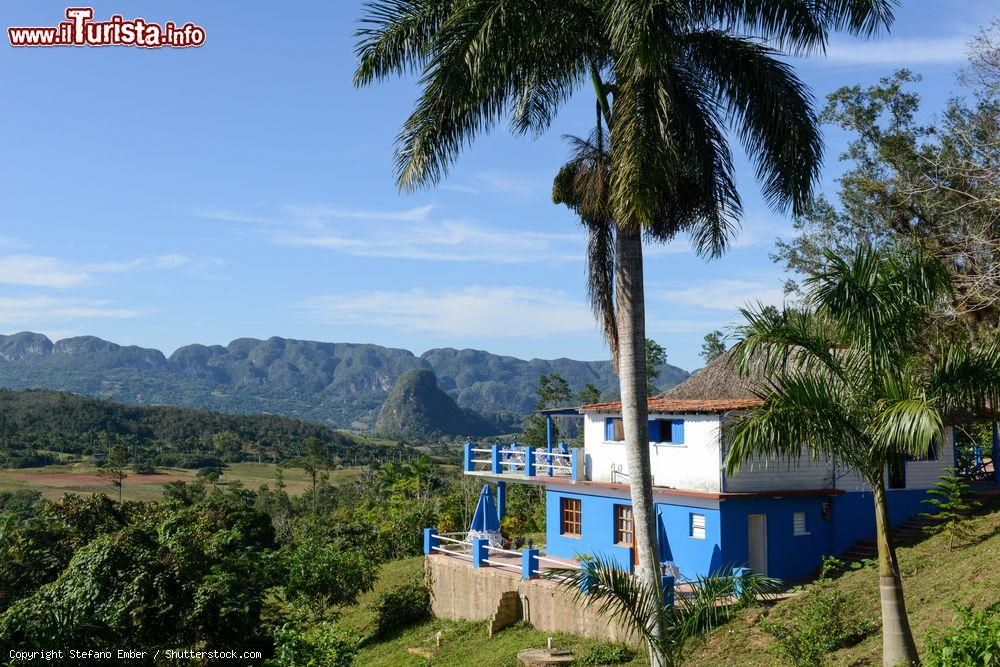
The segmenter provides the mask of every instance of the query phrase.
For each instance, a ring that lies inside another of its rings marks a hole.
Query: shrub
[[[357,551],[345,551],[314,538],[307,538],[295,546],[281,550],[286,573],[284,585],[288,598],[300,598],[318,607],[353,604],[360,594],[371,591],[378,576],[377,566],[365,555]]]
[[[580,664],[587,665],[599,665],[620,664],[629,662],[635,658],[636,651],[627,645],[620,643],[616,643],[602,642],[591,647],[587,653],[579,660]]]
[[[153,465],[145,462],[137,462],[132,465],[133,472],[140,475],[150,475],[155,474],[156,471]]]
[[[942,632],[932,632],[928,638],[926,663],[927,667],[1000,667],[1000,603],[996,603],[980,611],[974,611],[970,608],[958,610],[961,617],[960,625],[950,627]]]
[[[398,586],[378,596],[373,605],[375,620],[374,636],[382,637],[402,628],[429,618],[431,613],[429,592],[426,586],[421,582],[413,582]]]
[[[273,631],[275,646],[274,658],[265,664],[275,667],[351,667],[360,645],[360,639],[353,631],[322,623],[305,634],[289,626],[281,626]]]
[[[776,621],[765,621],[761,623],[761,628],[776,639],[777,651],[787,657],[795,667],[817,667],[823,664],[824,657],[832,651],[855,644],[867,635],[876,625],[872,619],[857,618],[851,608],[851,599],[839,591],[822,589],[811,595],[798,613],[786,625]]]

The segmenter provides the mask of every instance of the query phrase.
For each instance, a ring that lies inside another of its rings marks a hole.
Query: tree
[[[587,382],[577,393],[577,402],[581,405],[586,405],[600,402],[601,398],[601,393],[599,388],[591,382]]]
[[[731,472],[754,457],[796,459],[804,455],[837,460],[852,468],[872,490],[876,523],[883,634],[884,665],[917,664],[918,658],[907,616],[886,495],[885,470],[906,456],[925,456],[935,443],[943,441],[945,424],[952,415],[983,410],[1000,400],[1000,347],[995,342],[981,348],[935,335],[924,325],[950,293],[947,270],[939,261],[919,254],[881,255],[869,248],[859,248],[847,260],[830,251],[825,255],[828,271],[806,280],[805,307],[772,313],[744,309],[745,322],[733,355],[740,370],[747,374],[763,403],[729,425],[726,467]]]
[[[306,473],[310,475],[311,481],[311,492],[314,512],[318,506],[317,481],[321,473],[330,467],[327,445],[316,437],[307,436],[302,443],[303,452],[300,458],[300,465]]]
[[[126,466],[129,460],[128,451],[124,445],[119,444],[112,447],[110,454],[98,474],[99,476],[107,478],[112,487],[118,489],[119,503],[122,499],[123,487],[123,479],[127,478]]]
[[[954,550],[956,543],[962,543],[967,541],[972,537],[973,533],[965,516],[973,509],[979,506],[979,502],[966,499],[965,497],[969,490],[968,484],[963,477],[957,475],[954,469],[950,468],[928,492],[931,497],[923,501],[936,509],[936,513],[929,513],[921,515],[926,517],[935,518],[942,522],[949,536],[949,551]]]
[[[572,399],[572,393],[566,380],[556,372],[551,374],[539,376],[539,383],[536,389],[536,401],[534,405],[535,413],[529,416],[525,421],[523,437],[525,442],[533,446],[545,446],[547,441],[546,430],[546,417],[536,412],[555,407],[565,407]],[[553,420],[552,431],[553,441],[558,441],[559,437],[558,424]]]
[[[657,392],[656,388],[652,382],[660,376],[659,367],[667,362],[667,353],[665,348],[652,339],[646,338],[645,343],[646,387],[646,392],[649,396]]]
[[[212,439],[214,448],[222,459],[227,462],[239,461],[244,445],[243,441],[236,433],[226,430],[215,434]]]
[[[723,335],[721,331],[715,330],[705,335],[701,350],[700,355],[704,360],[707,365],[713,361],[727,350],[723,341]]]
[[[721,575],[690,579],[689,593],[675,596],[673,604],[663,606],[659,580],[654,587],[618,569],[614,561],[603,555],[582,561],[580,569],[556,568],[546,571],[546,577],[555,581],[585,605],[598,607],[602,613],[611,615],[634,633],[646,645],[655,663],[673,667],[681,663],[685,649],[694,638],[723,624],[751,604],[780,590],[779,581],[751,573],[740,577]]]
[[[815,199],[795,221],[796,237],[779,242],[772,258],[802,276],[817,275],[825,270],[824,249],[848,253],[861,243],[883,248],[921,248],[939,258],[949,269],[955,289],[950,302],[960,317],[958,323],[975,332],[982,328],[995,328],[1000,315],[1000,150],[1000,20],[978,34],[970,46],[970,65],[959,78],[967,96],[953,98],[929,124],[920,112],[921,98],[911,88],[921,78],[908,70],[900,70],[869,87],[846,86],[830,94],[821,119],[854,137],[840,159],[849,163],[834,202],[822,197]]]
[[[396,140],[396,178],[401,189],[412,189],[438,183],[464,147],[507,115],[515,132],[539,134],[549,127],[559,108],[583,86],[594,88],[598,137],[607,127],[607,144],[595,142],[597,168],[590,173],[597,189],[571,200],[578,204],[597,202],[580,216],[590,232],[592,245],[614,257],[589,268],[590,291],[618,369],[640,577],[652,586],[658,576],[648,441],[642,237],[666,242],[685,232],[702,255],[721,255],[741,209],[725,128],[732,127],[755,165],[769,204],[799,211],[810,195],[820,164],[821,144],[807,91],[776,49],[801,52],[823,48],[833,28],[866,35],[891,23],[890,5],[882,0],[829,3],[725,0],[708,3],[652,3],[636,0],[568,0],[554,4],[525,0],[374,0],[367,4],[358,35],[356,85],[363,86],[398,75],[419,73],[420,97]]]

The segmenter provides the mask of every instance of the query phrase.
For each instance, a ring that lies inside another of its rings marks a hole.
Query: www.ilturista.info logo
[[[120,15],[114,15],[107,21],[92,21],[95,12],[90,7],[73,7],[65,9],[66,20],[53,27],[8,27],[10,45],[17,47],[95,46],[134,46],[146,48],[156,48],[169,47],[174,48],[199,47],[206,41],[205,29],[189,22],[180,27],[170,21],[162,25],[148,22],[142,18],[127,20]]]

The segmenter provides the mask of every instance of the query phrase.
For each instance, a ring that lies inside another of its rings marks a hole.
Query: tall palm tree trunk
[[[636,229],[618,229],[616,261],[616,318],[618,331],[619,370],[626,455],[634,522],[634,537],[638,560],[636,576],[653,590],[659,590],[658,553],[656,543],[655,515],[653,506],[648,431],[647,381],[645,351],[645,327],[642,243],[641,231]],[[657,656],[651,655],[651,665],[659,665]],[[659,629],[653,631],[658,635]]]
[[[901,579],[893,541],[892,530],[883,482],[872,485],[875,509],[881,607],[883,647],[883,666],[888,667],[919,665],[919,658],[908,621]]]

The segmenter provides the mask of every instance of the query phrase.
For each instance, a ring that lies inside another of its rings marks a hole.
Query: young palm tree
[[[593,86],[603,122],[608,130],[608,214],[614,225],[615,339],[612,351],[618,362],[640,577],[651,585],[658,579],[647,428],[642,232],[656,229],[661,239],[688,230],[701,253],[721,254],[740,209],[726,130],[732,128],[756,166],[766,199],[775,206],[799,210],[808,199],[820,165],[821,145],[808,93],[776,49],[799,53],[822,49],[832,29],[867,35],[890,24],[892,0],[705,0],[690,2],[643,0],[373,0],[367,4],[358,35],[356,85],[363,86],[395,75],[419,74],[420,97],[396,140],[397,183],[407,190],[439,182],[464,146],[508,116],[514,132],[539,134],[549,126],[558,110],[583,86]]]
[[[654,663],[670,667],[681,663],[685,647],[691,639],[724,623],[747,605],[780,591],[781,583],[777,580],[751,573],[741,577],[717,575],[689,580],[683,593],[675,594],[673,604],[663,605],[659,585],[650,586],[620,570],[614,560],[600,556],[582,561],[580,569],[559,568],[546,571],[546,578],[556,581],[565,590],[572,592],[580,602],[597,607],[604,614],[616,619],[647,647]]]
[[[883,661],[884,665],[917,664],[918,657],[908,622],[888,511],[885,479],[887,467],[901,464],[906,456],[926,455],[930,448],[943,441],[947,422],[952,415],[975,413],[997,405],[1000,398],[1000,348],[995,343],[979,349],[937,337],[926,328],[931,309],[943,306],[950,289],[947,270],[938,262],[916,254],[881,256],[863,248],[849,261],[827,253],[828,271],[806,281],[805,307],[797,310],[744,310],[747,321],[734,354],[740,369],[757,377],[755,391],[765,403],[731,424],[728,434],[727,470],[735,471],[742,463],[757,457],[796,459],[803,455],[838,460],[852,469],[871,487],[874,502],[883,628]]]

